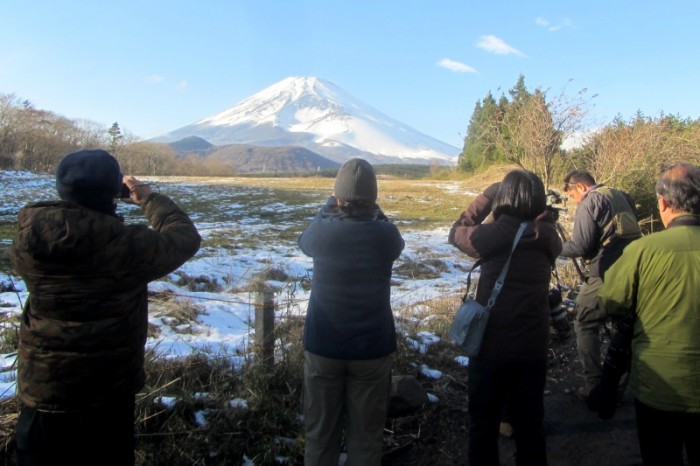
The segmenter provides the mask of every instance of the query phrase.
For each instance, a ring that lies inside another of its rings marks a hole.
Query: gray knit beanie
[[[377,181],[375,172],[371,164],[364,160],[357,158],[353,158],[344,163],[337,174],[334,191],[337,198],[345,201],[362,200],[372,202],[376,202],[377,196]]]
[[[95,150],[82,150],[68,154],[59,163],[56,170],[56,188],[61,199],[74,201],[84,205],[90,205],[98,203],[112,202],[120,191],[122,184],[122,175],[118,161],[106,151],[97,149]]]

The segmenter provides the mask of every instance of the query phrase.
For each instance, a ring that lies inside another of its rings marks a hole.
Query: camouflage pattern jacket
[[[18,383],[20,399],[26,406],[47,411],[72,411],[98,407],[117,397],[131,396],[144,386],[144,349],[147,333],[147,283],[173,271],[197,253],[201,239],[194,225],[185,212],[167,197],[153,192],[144,202],[143,209],[152,229],[145,225],[126,225],[120,218],[83,207],[73,202],[54,201],[29,204],[19,211],[17,236],[11,248],[11,262],[27,285],[29,296],[22,315],[18,353]]]
[[[582,257],[588,265],[588,277],[603,277],[606,269],[622,254],[622,250],[632,241],[641,237],[641,231],[637,222],[637,213],[635,205],[631,197],[625,192],[599,184],[591,188],[585,195],[575,212],[574,225],[570,241],[563,242],[562,256],[571,258]]]

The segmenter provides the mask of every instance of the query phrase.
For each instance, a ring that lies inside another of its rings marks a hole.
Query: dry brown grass
[[[286,357],[269,368],[252,359],[247,359],[239,369],[235,356],[227,355],[201,355],[177,361],[152,360],[149,365],[147,385],[138,401],[137,440],[137,465],[242,464],[244,456],[259,464],[274,464],[276,457],[289,457],[293,464],[301,464],[300,457],[303,447],[299,417],[301,363]],[[157,401],[165,395],[175,398],[178,402],[172,407],[167,407]],[[235,399],[245,399],[248,407],[240,407],[231,403]],[[206,419],[206,424],[200,424],[197,419]],[[287,437],[292,441],[280,441]]]
[[[429,225],[435,222],[453,222],[475,195],[494,182],[500,181],[507,172],[518,167],[511,165],[498,165],[490,167],[479,173],[468,176],[455,171],[446,179],[426,179],[412,180],[380,176],[378,180],[379,196],[377,202],[390,217],[398,219],[403,223],[409,223],[414,226]],[[196,177],[156,177],[148,179],[156,182],[160,180],[172,182],[182,181],[248,187],[253,186],[288,191],[315,191],[330,195],[333,191],[334,179],[323,177],[297,177],[283,178],[232,177],[222,178]]]
[[[273,465],[282,456],[290,466],[303,464],[303,426],[300,420],[303,365],[303,348],[301,342],[303,318],[288,315],[276,325],[276,360],[274,365],[266,366],[254,355],[200,353],[178,360],[159,357],[157,350],[148,353],[146,386],[137,397],[137,465],[160,466],[242,464],[244,455],[258,465]],[[421,331],[439,336],[445,336],[459,302],[459,294],[450,296],[418,302],[397,311],[397,324],[401,330],[394,366],[394,375],[413,375],[425,389],[441,401],[436,404],[428,404],[415,414],[388,419],[384,438],[385,464],[423,464],[418,458],[406,463],[406,452],[422,452],[436,458],[437,464],[459,464],[462,447],[450,444],[465,437],[467,369],[454,360],[461,352],[447,340],[422,345]],[[13,440],[12,435],[19,406],[15,398],[0,402],[0,464],[12,465]],[[431,379],[421,372],[423,366],[442,371],[441,379]],[[246,399],[247,408],[232,406],[231,400]],[[170,407],[160,401],[163,396],[172,397],[177,402]],[[173,305],[174,301],[161,296],[152,296]],[[198,424],[197,418],[204,416],[206,424]],[[570,364],[565,360],[560,365],[565,368]]]
[[[155,351],[148,354],[146,385],[137,398],[137,465],[157,466],[242,464],[244,455],[258,465],[274,465],[277,457],[285,457],[290,465],[303,464],[303,427],[300,420],[303,353],[301,338],[303,319],[289,315],[276,324],[276,363],[271,366],[265,365],[254,355],[200,353],[181,360],[164,359]],[[439,398],[441,403],[427,406],[413,415],[389,420],[385,434],[386,464],[403,464],[400,453],[418,442],[436,442],[434,455],[436,463],[451,456],[455,446],[447,444],[453,437],[440,438],[447,431],[461,433],[466,425],[466,368],[454,361],[460,351],[445,339],[422,347],[421,331],[444,337],[459,304],[459,296],[455,289],[454,295],[417,302],[396,312],[400,334],[393,373],[415,376],[424,388]],[[398,218],[428,225],[434,222],[453,221],[470,200],[472,194],[501,179],[511,167],[494,167],[474,178],[442,180],[380,180],[380,206]],[[13,433],[19,406],[15,398],[0,402],[0,465],[12,465]],[[165,312],[175,327],[197,320],[197,308],[189,303],[176,301],[162,293],[150,297],[160,312]],[[315,189],[331,192],[333,180],[324,178],[272,179],[245,178],[239,183],[249,185],[258,183],[288,189]],[[439,275],[445,265],[437,262],[407,263],[401,273],[407,277],[424,278]],[[444,372],[439,380],[427,378],[420,370],[424,366]],[[560,275],[561,282],[574,282],[575,278],[564,268]],[[246,399],[247,408],[233,407],[230,402],[235,399]],[[164,395],[177,400],[171,408],[160,401]],[[215,179],[210,182],[239,182],[231,179]],[[197,420],[203,414],[207,424],[199,424]],[[427,425],[436,428],[432,434],[427,434]]]
[[[276,465],[276,458],[284,457],[290,465],[303,464],[303,426],[300,420],[303,365],[303,348],[301,342],[303,318],[288,316],[276,325],[276,358],[274,366],[265,366],[254,354],[210,354],[205,352],[176,360],[161,357],[156,350],[148,353],[146,366],[147,378],[145,387],[137,396],[137,464],[153,466],[166,465],[225,465],[242,463],[244,455],[258,465]],[[442,399],[449,398],[454,388],[461,390],[465,382],[466,370],[453,361],[458,352],[452,345],[444,341],[432,344],[427,351],[421,351],[402,337],[396,354],[394,374],[414,375],[430,391]],[[397,321],[403,330],[413,341],[420,341],[419,332],[429,332],[439,335],[445,333],[458,298],[428,300],[403,310]],[[14,446],[12,436],[19,406],[15,398],[0,403],[0,433],[3,437],[0,447],[4,460],[0,464],[11,465]],[[412,441],[414,435],[409,427],[416,419],[414,417],[391,420],[385,436],[386,452],[391,452]],[[447,365],[456,374],[439,381],[426,378],[420,371],[423,364],[433,368],[443,368]],[[175,307],[175,302],[160,295],[150,297],[159,300],[158,307],[168,306]],[[247,408],[233,407],[230,402],[235,399],[246,399]],[[162,397],[170,397],[177,401],[171,407],[164,403]],[[202,415],[207,421],[203,426],[196,421]],[[184,309],[172,315],[185,315],[190,311]],[[418,417],[428,414],[418,413]]]

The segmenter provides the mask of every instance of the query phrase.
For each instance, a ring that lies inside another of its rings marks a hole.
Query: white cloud
[[[477,47],[481,48],[487,51],[500,55],[507,55],[512,54],[520,56],[525,56],[522,52],[511,46],[501,39],[493,35],[485,35],[480,37],[477,43]]]
[[[536,25],[547,28],[547,30],[551,32],[555,32],[563,28],[573,27],[573,23],[570,18],[564,18],[561,22],[557,24],[553,24],[548,20],[538,16],[535,20]]]
[[[448,58],[443,58],[436,64],[441,67],[442,67],[451,71],[462,73],[477,73],[477,71],[472,67],[463,63],[452,60]]]
[[[149,76],[148,75],[147,79],[149,82],[154,83],[160,83],[165,81],[165,77],[164,77],[160,75],[154,75],[156,74]]]
[[[188,87],[188,81],[184,80],[183,80],[179,82],[176,87],[176,90],[183,91]]]

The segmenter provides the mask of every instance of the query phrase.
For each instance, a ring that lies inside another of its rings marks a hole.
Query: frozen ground
[[[279,316],[305,313],[309,292],[301,285],[311,274],[312,262],[297,248],[296,239],[325,200],[326,194],[315,191],[293,192],[258,187],[234,186],[223,183],[189,182],[180,179],[175,182],[157,180],[155,187],[182,205],[194,220],[204,240],[203,246],[196,256],[172,274],[148,285],[151,292],[168,292],[196,307],[199,316],[195,322],[174,323],[165,306],[155,299],[151,302],[150,323],[159,329],[158,336],[147,342],[164,356],[178,357],[196,351],[207,351],[213,354],[241,354],[247,352],[252,330],[255,296],[250,290],[250,283],[263,277],[268,285],[275,289]],[[424,304],[434,299],[456,296],[463,288],[468,258],[446,243],[449,225],[437,225],[432,229],[413,230],[403,223],[400,227],[407,246],[395,264],[392,297],[394,311],[405,319],[431,318],[425,313]],[[53,177],[33,175],[21,172],[0,172],[0,222],[13,222],[18,210],[27,202],[55,198]],[[0,314],[19,314],[27,295],[24,284],[19,277],[0,272],[0,281],[6,284],[12,283],[17,291],[0,293]],[[0,397],[15,394],[15,354],[2,354],[0,358]],[[120,204],[118,211],[129,222],[143,222],[139,207]],[[437,337],[425,334],[417,347],[431,344]],[[447,192],[456,188],[451,183],[441,183]],[[0,246],[7,247],[10,240],[4,239]]]

